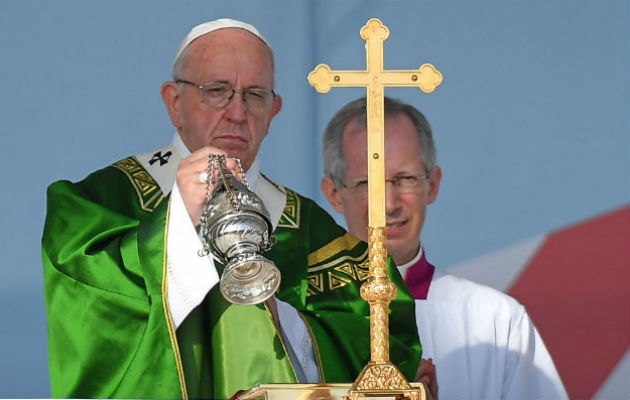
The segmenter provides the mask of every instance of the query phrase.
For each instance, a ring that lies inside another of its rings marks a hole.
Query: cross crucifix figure
[[[319,93],[326,93],[333,87],[366,87],[367,93],[368,171],[369,213],[368,244],[369,248],[370,278],[361,288],[361,297],[370,303],[371,360],[356,380],[349,398],[358,399],[369,393],[388,393],[397,398],[419,399],[424,398],[424,390],[413,390],[403,375],[389,360],[389,346],[388,313],[389,303],[396,297],[396,287],[387,277],[385,190],[384,115],[384,86],[419,87],[424,93],[431,93],[442,81],[442,74],[431,64],[423,64],[418,70],[385,70],[383,66],[383,42],[389,37],[389,29],[378,19],[372,18],[360,29],[360,34],[366,43],[366,70],[331,70],[327,64],[319,64],[308,76],[308,81]]]

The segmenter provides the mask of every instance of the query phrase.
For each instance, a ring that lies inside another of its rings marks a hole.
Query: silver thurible
[[[242,183],[225,166],[225,156],[212,154],[209,157],[207,182],[215,181],[215,186],[210,194],[210,182],[206,194],[206,202],[200,220],[199,234],[204,246],[200,252],[203,256],[211,254],[225,266],[220,281],[220,291],[227,300],[236,304],[257,304],[266,300],[276,292],[279,286],[281,277],[279,271],[273,262],[264,257],[261,253],[272,247],[272,226],[269,213],[261,199],[251,191],[241,167]],[[217,177],[213,180],[215,167],[218,171]],[[241,161],[236,159],[239,166]]]

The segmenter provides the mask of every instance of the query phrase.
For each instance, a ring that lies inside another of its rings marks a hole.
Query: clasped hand
[[[181,194],[184,204],[195,227],[200,224],[200,218],[206,202],[206,194],[208,190],[212,192],[217,181],[218,172],[218,168],[214,168],[212,177],[207,177],[205,182],[200,178],[200,174],[208,171],[209,158],[210,154],[221,154],[226,156],[225,162],[225,166],[236,177],[242,181],[242,173],[239,163],[234,159],[229,157],[225,151],[209,146],[205,146],[195,151],[189,156],[183,159],[180,163],[177,172],[177,184]]]

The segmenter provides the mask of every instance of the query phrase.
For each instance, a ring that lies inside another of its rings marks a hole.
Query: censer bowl
[[[203,210],[200,234],[204,243],[204,253],[210,252],[225,266],[219,284],[222,295],[229,301],[236,304],[258,304],[273,296],[280,284],[281,274],[273,262],[264,257],[261,253],[271,248],[272,227],[269,215],[262,200],[243,183],[237,180],[229,170],[221,169],[221,176]],[[220,163],[219,168],[225,167]]]

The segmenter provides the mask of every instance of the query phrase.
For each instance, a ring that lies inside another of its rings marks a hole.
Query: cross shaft
[[[370,303],[370,341],[371,361],[363,370],[355,382],[353,391],[349,398],[359,398],[364,393],[374,390],[378,393],[399,389],[405,391],[403,397],[414,399],[422,397],[419,392],[413,391],[400,371],[389,360],[388,304],[396,297],[396,287],[387,277],[385,186],[384,115],[384,87],[389,86],[419,87],[424,93],[431,93],[442,81],[442,74],[431,64],[423,64],[418,70],[385,70],[383,66],[383,42],[389,37],[389,30],[378,19],[372,18],[361,28],[360,35],[365,40],[366,58],[366,70],[331,70],[327,64],[319,64],[308,76],[308,81],[319,93],[327,93],[333,87],[366,87],[367,109],[367,134],[369,235],[368,240],[370,268],[369,279],[361,288],[361,297]]]

